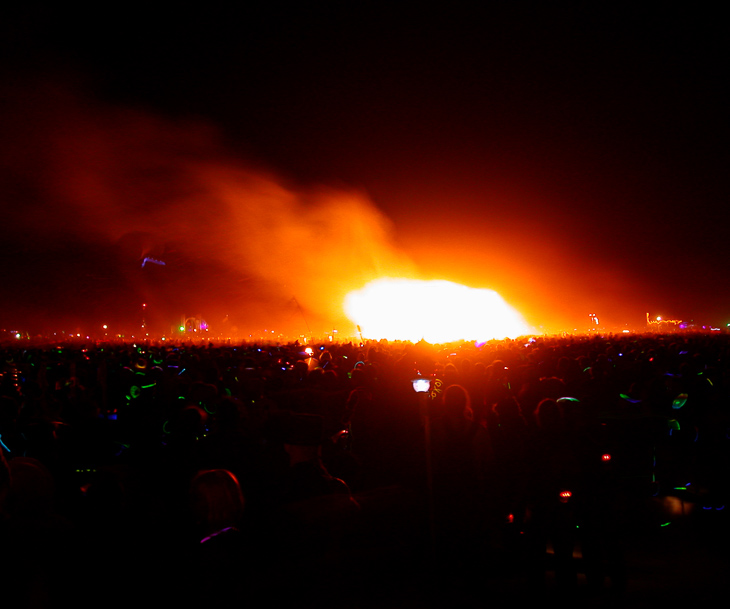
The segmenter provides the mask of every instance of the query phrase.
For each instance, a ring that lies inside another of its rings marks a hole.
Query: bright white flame
[[[461,340],[484,340],[509,338],[534,333],[518,312],[508,305],[496,292],[486,289],[477,289],[446,281],[426,281],[384,278],[369,283],[363,289],[349,293],[344,302],[345,311],[349,318],[362,328],[363,335],[369,338],[384,338],[416,342],[423,339],[431,343],[442,343]]]

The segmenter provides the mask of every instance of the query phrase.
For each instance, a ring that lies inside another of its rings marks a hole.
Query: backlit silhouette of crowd
[[[727,335],[677,334],[533,338],[440,346],[383,341],[354,344],[299,345],[119,344],[8,344],[2,348],[0,391],[0,546],[4,555],[3,594],[8,607],[121,606],[146,601],[217,607],[248,605],[440,606],[445,594],[452,604],[485,604],[487,595],[509,590],[540,597],[549,588],[570,594],[580,587],[597,596],[624,595],[632,576],[625,559],[628,546],[690,521],[696,532],[725,541],[724,513],[730,480],[730,340]],[[412,382],[417,377],[429,380],[428,392],[415,393]]]

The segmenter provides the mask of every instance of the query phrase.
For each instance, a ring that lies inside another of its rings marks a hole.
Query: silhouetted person
[[[485,555],[487,516],[487,478],[492,465],[490,445],[486,430],[474,421],[468,393],[461,385],[450,385],[444,391],[442,403],[433,405],[431,436],[437,560],[441,564],[450,568],[462,570],[479,564],[475,557]]]
[[[243,521],[245,501],[238,480],[231,472],[221,469],[201,471],[193,477],[190,486],[190,506],[196,534],[191,576],[197,601],[206,606],[219,607],[235,607],[257,602],[256,596],[261,590],[252,588],[254,557],[243,530]]]

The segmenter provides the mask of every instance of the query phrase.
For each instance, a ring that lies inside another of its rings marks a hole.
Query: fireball
[[[350,292],[346,297],[344,305],[345,311],[350,320],[361,327],[363,335],[368,338],[417,341],[423,339],[430,343],[443,343],[462,340],[486,341],[492,339],[514,338],[534,332],[517,311],[510,306],[494,290],[473,288],[443,280],[428,281],[385,278],[371,282],[360,290]]]

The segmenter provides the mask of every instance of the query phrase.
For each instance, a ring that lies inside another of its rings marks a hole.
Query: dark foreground
[[[219,347],[184,345],[106,345],[10,346],[3,350],[0,422],[3,462],[0,473],[2,584],[8,607],[127,606],[143,601],[183,606],[455,607],[506,606],[525,601],[598,606],[697,603],[722,597],[728,571],[730,457],[730,344],[726,335],[629,336],[550,338],[437,348],[423,344],[327,345],[310,357],[298,345]],[[431,394],[417,396],[409,383],[418,374],[431,380]]]

